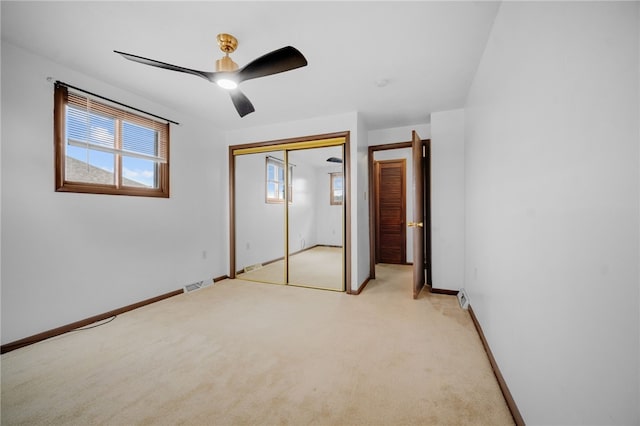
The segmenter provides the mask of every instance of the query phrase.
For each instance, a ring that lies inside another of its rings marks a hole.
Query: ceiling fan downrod
[[[216,60],[216,64],[215,68],[217,72],[232,72],[237,70],[238,66],[229,56],[229,54],[235,51],[238,44],[237,40],[234,36],[225,33],[217,34],[217,40],[220,50],[225,53],[225,56],[218,60]]]

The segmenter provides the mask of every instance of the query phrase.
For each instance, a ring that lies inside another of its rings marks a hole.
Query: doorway
[[[369,170],[369,189],[371,196],[369,201],[370,221],[370,278],[375,279],[375,263],[387,263],[378,257],[378,247],[387,243],[380,241],[377,230],[380,225],[380,214],[377,207],[379,202],[376,192],[377,179],[376,162],[399,160],[404,159],[409,165],[405,167],[405,190],[406,194],[405,209],[407,213],[404,226],[405,232],[412,223],[411,213],[414,209],[414,199],[410,182],[413,182],[413,141],[371,146],[368,150]],[[422,236],[424,241],[422,249],[425,257],[418,263],[423,263],[426,271],[424,282],[431,289],[432,281],[430,206],[431,191],[430,172],[430,139],[420,141],[422,148],[422,155],[421,168],[424,179],[422,192],[424,196],[423,215],[421,222]],[[413,232],[407,232],[405,242],[406,264],[414,264]]]
[[[375,201],[377,219],[375,224],[376,232],[376,263],[406,264],[406,229],[405,225],[406,217],[406,159],[397,159],[395,160],[374,160],[374,188],[373,197]]]
[[[350,225],[348,215],[350,201],[349,186],[349,132],[330,134],[233,146],[229,146],[230,197],[230,277],[259,282],[350,292],[350,254],[349,245]]]

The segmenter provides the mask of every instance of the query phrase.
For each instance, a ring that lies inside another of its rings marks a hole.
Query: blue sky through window
[[[66,155],[112,173],[115,168],[115,157],[113,153],[100,150],[100,148],[114,150],[116,120],[111,118],[70,107],[67,110],[67,138],[80,142],[88,142],[90,146],[78,146],[66,145]],[[131,123],[123,122],[122,129],[122,150],[153,156],[158,156],[158,149],[157,136],[154,130]],[[157,187],[156,180],[156,163],[150,160],[127,156],[125,152],[122,158],[122,177],[136,181],[150,187]],[[96,149],[90,149],[92,144]]]

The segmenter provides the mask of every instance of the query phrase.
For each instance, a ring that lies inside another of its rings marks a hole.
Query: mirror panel
[[[235,202],[236,262],[237,278],[279,284],[286,284],[284,258],[285,209],[284,196],[284,151],[239,155],[235,156]]]
[[[288,220],[289,230],[289,284],[342,291],[344,290],[343,265],[343,223],[344,209],[340,192],[341,188],[343,165],[340,161],[343,157],[343,146],[328,147],[293,150],[288,152],[288,162],[293,165],[292,182],[293,199],[289,206]],[[334,182],[333,193],[333,205],[331,195],[332,177]]]

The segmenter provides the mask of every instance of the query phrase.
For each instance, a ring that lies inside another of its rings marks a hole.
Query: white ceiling
[[[146,2],[17,2],[1,1],[2,39],[32,52],[176,110],[211,120],[217,127],[226,130],[356,111],[360,112],[370,130],[427,123],[432,112],[462,107],[482,53],[498,7],[496,2],[289,2]],[[256,111],[243,118],[238,116],[227,94],[215,85],[197,77],[151,67],[128,61],[112,51],[118,50],[190,68],[211,71],[222,54],[217,48],[216,35],[222,31],[237,36],[239,47],[231,56],[241,67],[261,55],[287,45],[297,47],[307,58],[309,66],[288,72],[244,82],[240,87],[253,103]],[[377,88],[375,81],[387,79],[387,86]]]

